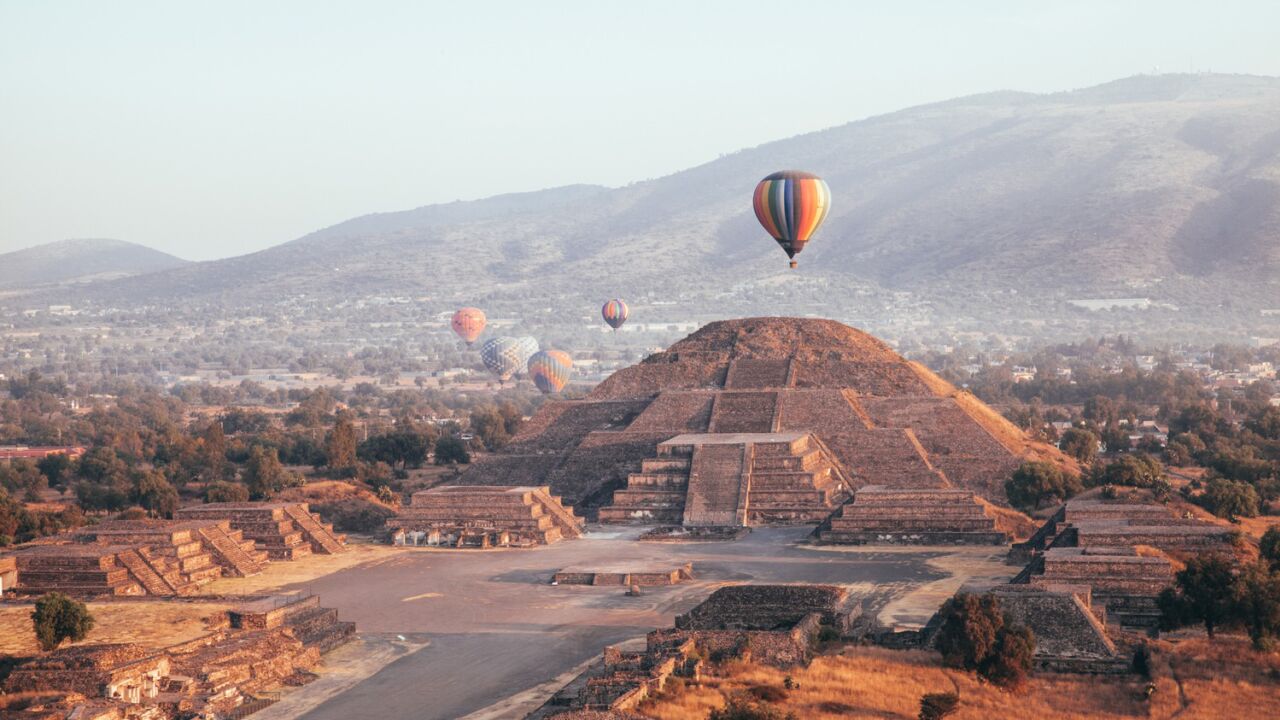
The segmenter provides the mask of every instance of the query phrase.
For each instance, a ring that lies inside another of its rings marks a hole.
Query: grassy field
[[[1224,638],[1212,644],[1194,636],[1174,644],[1160,643],[1153,665],[1154,692],[1150,700],[1144,699],[1147,680],[1136,675],[1114,678],[1073,675],[1037,675],[1020,692],[1010,693],[979,681],[974,675],[942,667],[937,653],[852,646],[817,659],[807,668],[786,670],[740,662],[721,666],[699,686],[678,686],[638,709],[641,714],[662,720],[703,720],[729,696],[743,692],[771,699],[774,706],[799,718],[817,720],[859,718],[917,718],[922,694],[958,691],[962,705],[953,718],[972,719],[1033,717],[1038,719],[1103,718],[1211,718],[1280,717],[1280,656],[1253,654],[1243,638]],[[793,679],[793,690],[783,686],[788,675]]]
[[[229,602],[179,601],[148,601],[89,602],[88,607],[95,620],[95,626],[86,639],[79,644],[119,643],[130,642],[153,648],[160,648],[195,638],[210,632],[209,620],[229,608]],[[0,655],[31,655],[38,652],[30,617],[33,605],[28,603],[14,604],[0,604]]]

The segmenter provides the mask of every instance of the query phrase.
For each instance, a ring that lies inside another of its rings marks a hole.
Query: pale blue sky
[[[1142,72],[1202,70],[1280,75],[1280,4],[1273,0],[1197,2],[749,2],[478,1],[474,2],[238,2],[0,0],[0,252],[70,237],[111,237],[139,242],[197,260],[257,250],[356,215],[578,182],[616,185],[666,175],[736,150],[924,102],[999,89],[1051,91],[1083,87]]]

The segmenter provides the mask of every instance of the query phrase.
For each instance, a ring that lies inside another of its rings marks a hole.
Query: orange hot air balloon
[[[529,374],[540,391],[546,394],[558,392],[563,389],[569,378],[573,365],[572,359],[567,353],[557,350],[546,350],[538,352],[529,358],[527,365]]]
[[[486,316],[482,310],[472,307],[464,307],[455,312],[451,320],[451,328],[470,347],[483,331],[486,325]]]
[[[796,268],[795,255],[802,251],[811,236],[824,221],[830,209],[830,190],[822,179],[810,173],[798,171],[784,171],[774,173],[761,180],[754,192],[753,205],[757,219],[788,255],[791,260],[790,267]]]

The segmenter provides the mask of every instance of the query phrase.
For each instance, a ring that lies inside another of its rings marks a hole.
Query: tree
[[[51,592],[37,600],[31,616],[36,637],[41,649],[47,652],[55,649],[65,640],[79,641],[85,638],[94,625],[94,621],[85,604],[74,600],[60,593]]]
[[[1280,634],[1280,577],[1264,559],[1246,567],[1236,579],[1233,590],[1236,615],[1246,628],[1255,649],[1262,651],[1270,650]]]
[[[1261,558],[1267,561],[1272,569],[1280,571],[1280,525],[1271,525],[1261,537],[1259,546]]]
[[[69,456],[61,452],[54,452],[37,461],[37,468],[47,479],[48,484],[53,488],[63,488],[71,476],[73,464]]]
[[[326,464],[331,471],[340,472],[347,472],[355,467],[357,459],[357,443],[354,425],[344,413],[339,416],[333,429],[327,434],[325,444],[325,454]]]
[[[472,410],[470,414],[470,427],[474,435],[479,439],[486,449],[491,451],[499,449],[507,444],[511,438],[507,430],[507,422],[503,415],[498,408],[492,405],[482,405]]]
[[[1097,435],[1086,429],[1073,427],[1066,430],[1060,439],[1059,446],[1063,452],[1084,464],[1092,463],[1097,453],[1099,439]]]
[[[418,467],[425,461],[432,438],[430,434],[408,430],[403,430],[392,433],[374,436],[359,444],[357,454],[360,459],[371,462],[383,462],[393,467],[399,465],[406,469],[411,466]]]
[[[1077,493],[1082,489],[1077,476],[1065,472],[1053,463],[1042,461],[1027,461],[1022,464],[1005,484],[1005,490],[1011,504],[1020,508],[1032,510],[1042,507],[1047,500],[1064,500]]]
[[[13,543],[18,536],[20,528],[30,523],[29,513],[22,504],[12,499],[4,489],[0,487],[0,547],[4,547]]]
[[[1157,599],[1162,614],[1161,625],[1167,630],[1199,622],[1203,624],[1209,637],[1213,639],[1216,628],[1230,620],[1232,614],[1234,577],[1231,562],[1220,555],[1199,555],[1191,559],[1183,570],[1176,574],[1174,587],[1165,589]]]
[[[1090,476],[1092,486],[1113,485],[1146,488],[1152,488],[1164,479],[1164,467],[1158,460],[1144,453],[1136,453],[1131,455],[1127,455],[1103,466],[1095,466]]]
[[[222,424],[219,420],[209,424],[202,433],[198,445],[198,466],[208,472],[208,476],[212,478],[224,478],[227,474],[227,443]]]
[[[179,497],[176,490],[161,470],[137,471],[134,476],[134,485],[131,499],[147,510],[152,517],[171,518],[179,505]]]
[[[981,676],[1002,687],[1013,688],[1022,684],[1031,668],[1035,646],[1035,637],[1027,627],[1012,624],[1006,617],[994,595],[988,594],[959,593],[948,600],[939,611],[942,619],[936,643],[946,665],[975,671]]]
[[[300,484],[300,479],[281,465],[276,450],[259,445],[251,447],[249,458],[245,466],[244,479],[248,492],[253,499],[269,499],[285,487]]]
[[[442,435],[437,441],[435,447],[435,464],[442,465],[459,463],[466,464],[470,462],[470,456],[464,443],[457,437],[450,435]]]
[[[1260,500],[1255,489],[1247,483],[1223,478],[1216,478],[1209,481],[1201,500],[1205,508],[1216,515],[1234,521],[1240,517],[1258,517]]]

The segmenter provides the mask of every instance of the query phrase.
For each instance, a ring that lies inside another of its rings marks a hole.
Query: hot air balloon
[[[470,347],[483,331],[486,325],[486,316],[482,310],[472,307],[463,307],[455,312],[451,320],[451,326],[453,331]]]
[[[802,251],[811,236],[823,222],[830,210],[830,191],[825,182],[814,174],[798,171],[780,171],[767,176],[757,185],[754,195],[754,209],[759,222],[779,244],[791,260],[789,267],[796,268],[795,255]]]
[[[626,303],[621,299],[616,298],[606,302],[603,306],[601,311],[604,321],[612,327],[615,331],[621,327],[626,321],[629,315],[629,309]]]
[[[480,352],[482,361],[489,370],[497,375],[504,382],[523,366],[523,361],[519,341],[514,338],[504,336],[490,339],[483,344]]]
[[[540,350],[540,344],[537,339],[531,336],[523,336],[516,339],[518,350],[518,355],[520,362],[519,369],[523,370],[531,357]]]
[[[571,357],[567,353],[557,350],[547,350],[535,353],[529,360],[527,365],[529,374],[538,389],[545,394],[559,392],[566,384],[570,375],[573,365]]]

